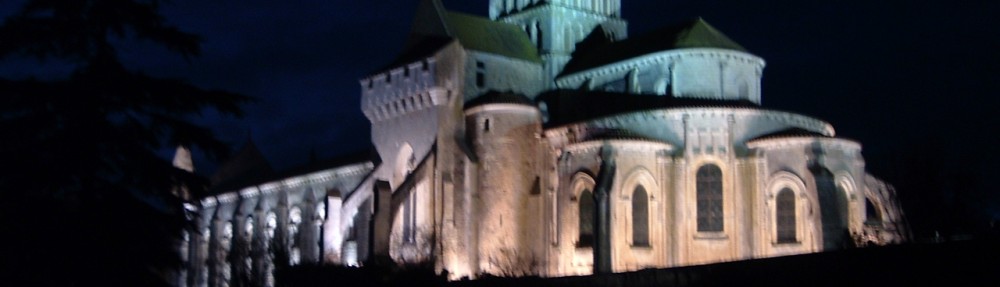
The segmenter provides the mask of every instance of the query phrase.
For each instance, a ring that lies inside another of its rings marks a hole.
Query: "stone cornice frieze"
[[[825,147],[834,148],[838,148],[844,150],[860,150],[862,146],[858,142],[851,140],[840,138],[830,138],[811,136],[793,136],[789,137],[773,138],[753,140],[746,143],[747,147],[751,149],[760,149],[764,150],[781,149],[791,147],[797,147],[819,143]]]
[[[284,190],[294,189],[307,185],[327,183],[345,177],[367,174],[373,170],[374,164],[370,162],[359,163],[332,168],[310,173],[291,177],[247,187],[237,191],[232,191],[213,196],[207,197],[200,201],[201,208],[206,208],[215,206],[219,204],[225,204],[237,202],[237,200],[255,198],[264,195],[269,195]]]
[[[826,136],[835,137],[835,130],[831,125],[823,121],[806,116],[787,112],[752,108],[730,107],[692,107],[688,108],[671,108],[641,111],[620,114],[549,128],[544,131],[544,135],[554,143],[572,144],[591,130],[614,128],[620,128],[627,129],[641,123],[656,122],[664,123],[671,122],[679,123],[684,121],[685,117],[689,120],[693,118],[715,118],[729,120],[731,116],[740,117],[758,117],[777,122],[818,132]]]
[[[665,151],[669,152],[674,150],[674,146],[668,143],[648,140],[636,139],[594,139],[568,145],[563,150],[564,152],[579,153],[586,153],[599,151],[606,143],[617,151],[634,152],[651,152],[656,153],[661,151]]]
[[[732,50],[716,48],[683,48],[651,53],[609,64],[562,76],[556,79],[556,86],[560,88],[573,88],[578,87],[589,79],[612,75],[617,75],[627,73],[635,69],[656,64],[662,64],[674,62],[683,58],[692,57],[705,57],[722,59],[728,61],[735,61],[756,64],[761,69],[766,65],[765,61],[761,58],[749,53]]]

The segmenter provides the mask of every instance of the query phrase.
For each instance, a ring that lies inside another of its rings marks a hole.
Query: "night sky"
[[[836,128],[839,136],[861,141],[869,170],[891,174],[900,162],[893,160],[905,154],[928,153],[945,160],[946,167],[973,165],[983,178],[998,173],[1000,110],[994,97],[1000,96],[1000,1],[908,1],[894,0],[866,1],[623,0],[623,17],[629,21],[629,35],[638,35],[655,28],[699,16],[766,61],[763,84],[763,108],[792,111],[826,120]],[[222,119],[209,113],[197,121],[213,126],[221,138],[239,148],[250,135],[277,170],[306,163],[312,150],[324,158],[367,149],[370,144],[367,119],[359,111],[359,79],[391,61],[405,41],[417,1],[173,0],[162,8],[165,17],[182,29],[203,36],[203,55],[189,62],[146,43],[120,46],[127,63],[151,75],[185,78],[202,87],[229,90],[260,99],[246,107],[247,117],[238,120]],[[67,67],[22,60],[8,60],[0,65],[0,76],[15,77],[60,75]],[[488,1],[444,1],[446,8],[485,16]],[[8,15],[23,1],[1,1],[0,18]],[[203,160],[195,163],[202,172],[210,172],[216,165]]]

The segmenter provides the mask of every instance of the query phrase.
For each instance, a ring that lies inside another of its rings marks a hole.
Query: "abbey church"
[[[762,107],[761,80],[765,62],[700,18],[678,22],[642,35],[630,36],[618,0],[489,0],[489,18],[448,11],[436,0],[421,1],[410,36],[396,60],[360,80],[361,109],[371,124],[371,143],[377,154],[275,173],[250,143],[213,177],[213,195],[190,201],[198,231],[187,235],[181,249],[186,267],[178,281],[185,286],[228,286],[235,280],[251,280],[272,286],[276,260],[354,266],[376,263],[429,266],[452,279],[473,278],[484,275],[553,277],[664,268],[826,251],[850,246],[895,244],[904,240],[907,233],[893,187],[866,173],[860,142],[838,138],[833,127],[820,119]]]

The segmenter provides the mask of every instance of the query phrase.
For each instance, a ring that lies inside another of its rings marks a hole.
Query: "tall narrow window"
[[[230,282],[232,271],[230,261],[230,253],[232,250],[232,245],[234,232],[232,222],[225,222],[222,228],[222,234],[220,238],[219,246],[220,250],[216,258],[220,262],[218,275],[220,282]]]
[[[578,199],[579,203],[579,237],[577,243],[577,247],[592,247],[594,243],[594,222],[595,204],[593,194],[590,190],[584,190],[580,195]]]
[[[648,215],[648,195],[644,187],[640,185],[641,186],[637,186],[632,196],[632,228],[633,246],[649,246],[649,235],[648,228],[649,224]]]
[[[485,81],[485,63],[477,61],[476,64],[476,86],[479,88],[484,88],[486,84]]]
[[[711,164],[702,166],[698,169],[696,177],[697,215],[697,230],[700,232],[718,232],[723,231],[723,205],[722,182],[722,175],[721,170],[718,166]]]
[[[416,215],[416,191],[411,191],[410,195],[404,204],[403,215],[403,239],[404,243],[415,243]]]
[[[882,225],[882,217],[881,212],[877,209],[875,205],[870,199],[866,198],[865,202],[866,210],[866,219],[865,223],[868,225]]]
[[[243,250],[240,250],[243,256],[243,260],[244,268],[243,272],[250,273],[253,268],[253,261],[252,244],[254,236],[255,223],[253,217],[248,217],[245,222],[243,240],[241,243],[246,244],[239,247]]]
[[[544,41],[543,39],[544,33],[541,27],[538,22],[534,22],[533,26],[535,31],[534,36],[536,40],[537,51],[541,52],[543,50],[544,46],[543,47]]]
[[[288,240],[290,248],[289,259],[291,265],[298,265],[301,261],[301,249],[299,245],[301,241],[299,237],[299,229],[302,222],[302,212],[300,208],[296,206],[291,209],[289,213],[288,236]]]
[[[522,26],[522,28],[526,33],[527,34],[529,39],[533,41],[536,39],[533,36],[532,27],[529,27],[528,24],[526,24]]]
[[[776,201],[776,217],[777,239],[777,243],[790,243],[797,242],[796,233],[796,209],[795,196],[793,191],[787,188],[784,188],[778,193]]]

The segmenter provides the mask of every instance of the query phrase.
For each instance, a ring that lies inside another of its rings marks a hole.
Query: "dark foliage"
[[[16,286],[154,286],[167,285],[180,265],[180,258],[174,248],[179,242],[186,221],[181,199],[173,194],[176,186],[184,186],[195,195],[205,189],[206,181],[174,166],[156,152],[181,145],[201,149],[213,157],[227,153],[225,144],[215,139],[208,128],[191,123],[191,119],[207,109],[238,117],[241,113],[240,104],[248,99],[242,96],[220,91],[206,91],[181,80],[157,78],[132,70],[119,60],[115,47],[137,41],[149,41],[187,58],[199,55],[199,38],[167,24],[157,11],[160,0],[31,0],[0,25],[0,60],[25,57],[71,65],[73,73],[57,79],[0,79],[0,156],[4,161],[0,173],[0,211],[8,243],[1,245],[5,268],[0,279]]]
[[[661,286],[863,286],[982,285],[993,280],[995,271],[1000,265],[994,258],[1000,255],[1000,238],[995,235],[975,240],[937,244],[911,244],[894,246],[857,248],[838,251],[664,269],[653,269],[601,275],[551,278],[525,277],[519,278],[483,276],[475,280],[445,281],[444,275],[435,275],[432,268],[400,269],[372,267],[355,268],[309,265],[291,267],[277,274],[279,286],[332,286],[353,287],[376,286],[434,286],[473,287],[514,286],[518,287],[565,286],[582,287]]]
[[[979,236],[992,231],[991,222],[995,221],[996,202],[1000,202],[1000,194],[990,188],[988,179],[991,175],[987,165],[981,158],[961,156],[947,147],[947,143],[937,138],[929,138],[901,148],[887,156],[891,169],[885,170],[877,170],[876,174],[884,175],[886,181],[894,185],[916,241],[935,241],[972,236]]]

